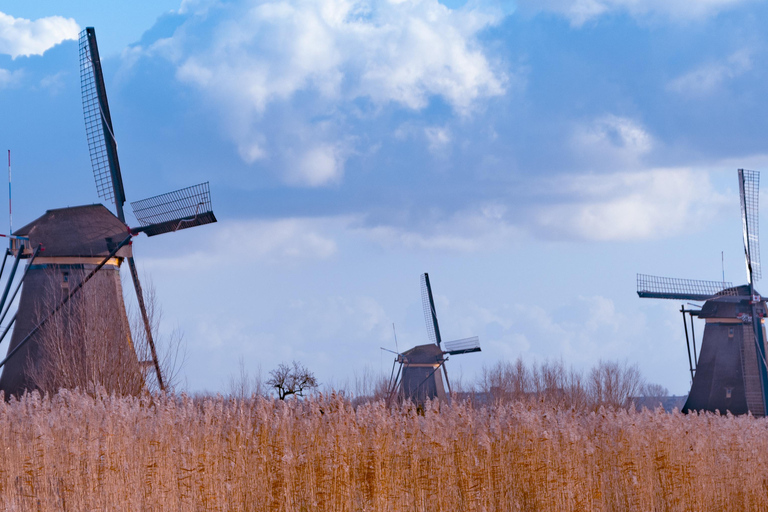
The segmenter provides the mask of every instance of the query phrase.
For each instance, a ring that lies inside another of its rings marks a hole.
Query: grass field
[[[284,403],[262,398],[238,400],[221,397],[198,399],[180,396],[157,398],[95,398],[66,391],[49,400],[31,394],[20,401],[0,402],[0,508],[10,510],[561,510],[768,510],[768,421],[750,418],[619,411],[578,412],[550,410],[546,405],[517,403],[481,408],[463,404],[425,410],[422,416],[412,408],[387,408],[381,401],[352,408],[347,400],[331,396]]]

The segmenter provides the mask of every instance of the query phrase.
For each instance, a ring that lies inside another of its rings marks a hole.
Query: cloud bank
[[[284,180],[287,184],[313,187],[339,183],[351,148],[345,143],[351,136],[349,125],[360,120],[367,122],[391,111],[420,112],[438,98],[459,118],[470,116],[488,99],[506,94],[508,78],[501,64],[489,56],[480,39],[483,31],[501,21],[501,13],[478,8],[451,9],[434,0],[287,0],[268,2],[254,0],[234,3],[203,4],[197,12],[194,4],[185,4],[186,18],[170,38],[158,40],[145,50],[148,54],[162,55],[176,64],[176,78],[202,92],[219,112],[244,161],[250,163],[277,159],[285,169]],[[445,143],[446,133],[430,133],[430,149]],[[274,150],[269,138],[281,137],[280,150]]]
[[[42,55],[45,51],[66,40],[77,40],[80,28],[74,19],[54,16],[31,20],[14,17],[0,12],[0,53],[9,55],[14,59],[20,56]]]

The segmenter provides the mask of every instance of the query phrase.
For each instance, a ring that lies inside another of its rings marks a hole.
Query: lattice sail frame
[[[96,74],[95,66],[101,66],[99,61],[94,62],[90,49],[88,31],[84,30],[80,33],[79,44],[81,87],[87,141],[98,195],[102,199],[116,205],[112,174],[104,127],[106,126],[111,139],[109,143],[113,144],[116,152],[116,142],[110,126],[109,113],[102,110],[97,82],[100,78]]]
[[[425,317],[425,321],[429,340],[433,343],[439,345],[436,335],[433,318],[436,318],[436,313],[430,300],[426,274],[420,275],[421,284],[422,304]]]
[[[444,342],[445,351],[449,353],[463,353],[476,351],[480,351],[480,346],[479,337],[474,336],[467,338]]]
[[[205,224],[217,221],[212,212],[209,181],[189,187],[130,203],[137,219],[142,226],[141,230],[149,236]]]
[[[682,300],[705,300],[717,296],[738,296],[738,292],[731,282],[708,281],[661,277],[642,274],[637,274],[637,292],[640,297]]]
[[[759,240],[759,172],[755,171],[739,169],[740,198],[743,224],[743,232],[748,268],[748,277],[751,283],[761,279],[761,270]],[[751,275],[749,275],[749,269],[751,265]]]

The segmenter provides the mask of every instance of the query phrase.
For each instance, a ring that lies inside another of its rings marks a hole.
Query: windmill
[[[765,330],[766,302],[756,290],[754,284],[761,276],[759,249],[758,208],[759,172],[740,169],[738,173],[744,247],[747,275],[747,284],[739,286],[724,282],[666,278],[637,274],[637,294],[643,298],[656,298],[703,302],[699,309],[681,309],[685,329],[692,386],[683,411],[729,411],[734,415],[750,413],[757,417],[765,416],[768,409],[768,365],[766,361]],[[697,317],[706,321],[700,352],[697,356],[693,317]],[[689,315],[693,344],[692,358],[685,314]]]
[[[17,310],[0,337],[1,342],[13,324],[13,332],[6,357],[1,362],[0,388],[8,396],[35,387],[31,372],[35,364],[46,356],[42,338],[45,327],[53,324],[51,318],[64,316],[65,331],[72,333],[75,327],[99,316],[108,315],[109,320],[102,325],[100,335],[112,340],[114,346],[108,357],[122,357],[122,363],[139,371],[142,365],[153,367],[160,389],[165,387],[152,334],[150,322],[132,250],[132,239],[141,233],[152,236],[216,222],[211,206],[209,184],[205,183],[130,203],[140,226],[131,228],[126,223],[123,207],[126,199],[94,28],[86,28],[79,36],[81,84],[87,141],[98,194],[115,212],[100,204],[53,209],[13,233],[11,249],[6,252],[0,275],[9,256],[15,257],[0,303],[0,323],[5,318],[20,288],[21,296]],[[127,260],[151,354],[151,362],[139,361],[133,348],[122,292],[119,270],[123,260]],[[29,260],[15,291],[7,300],[21,258]],[[99,289],[97,302],[86,299]],[[80,350],[75,338],[72,349]]]
[[[450,395],[450,384],[445,364],[448,359],[446,355],[458,355],[481,351],[478,336],[452,341],[442,342],[432,291],[428,274],[424,272],[421,276],[422,301],[428,336],[431,343],[417,346],[397,355],[393,365],[389,387],[389,396],[397,395],[402,398],[409,399],[416,403],[421,403],[428,399],[446,400],[447,396],[443,382],[443,375]]]

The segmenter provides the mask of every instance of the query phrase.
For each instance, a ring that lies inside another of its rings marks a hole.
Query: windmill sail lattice
[[[654,276],[642,274],[637,274],[637,294],[643,298],[656,298],[680,300],[689,300],[702,301],[720,295],[738,295],[732,283],[726,282],[683,279]]]
[[[480,345],[478,336],[467,338],[452,341],[448,341],[444,343],[445,348],[447,353],[451,355],[456,355],[480,351]]]
[[[119,201],[115,196],[116,191],[122,201],[118,206],[121,210],[124,194],[117,152],[117,146],[108,105],[100,60],[95,40],[95,34],[92,28],[81,31],[79,40],[81,87],[87,140],[97,191],[100,198],[117,206]]]
[[[135,215],[142,227],[137,229],[151,236],[155,235],[210,223],[216,221],[212,211],[209,182],[196,185],[131,203]]]
[[[742,215],[743,233],[750,283],[761,279],[761,271],[759,241],[759,172],[740,169],[739,174],[740,196]]]

